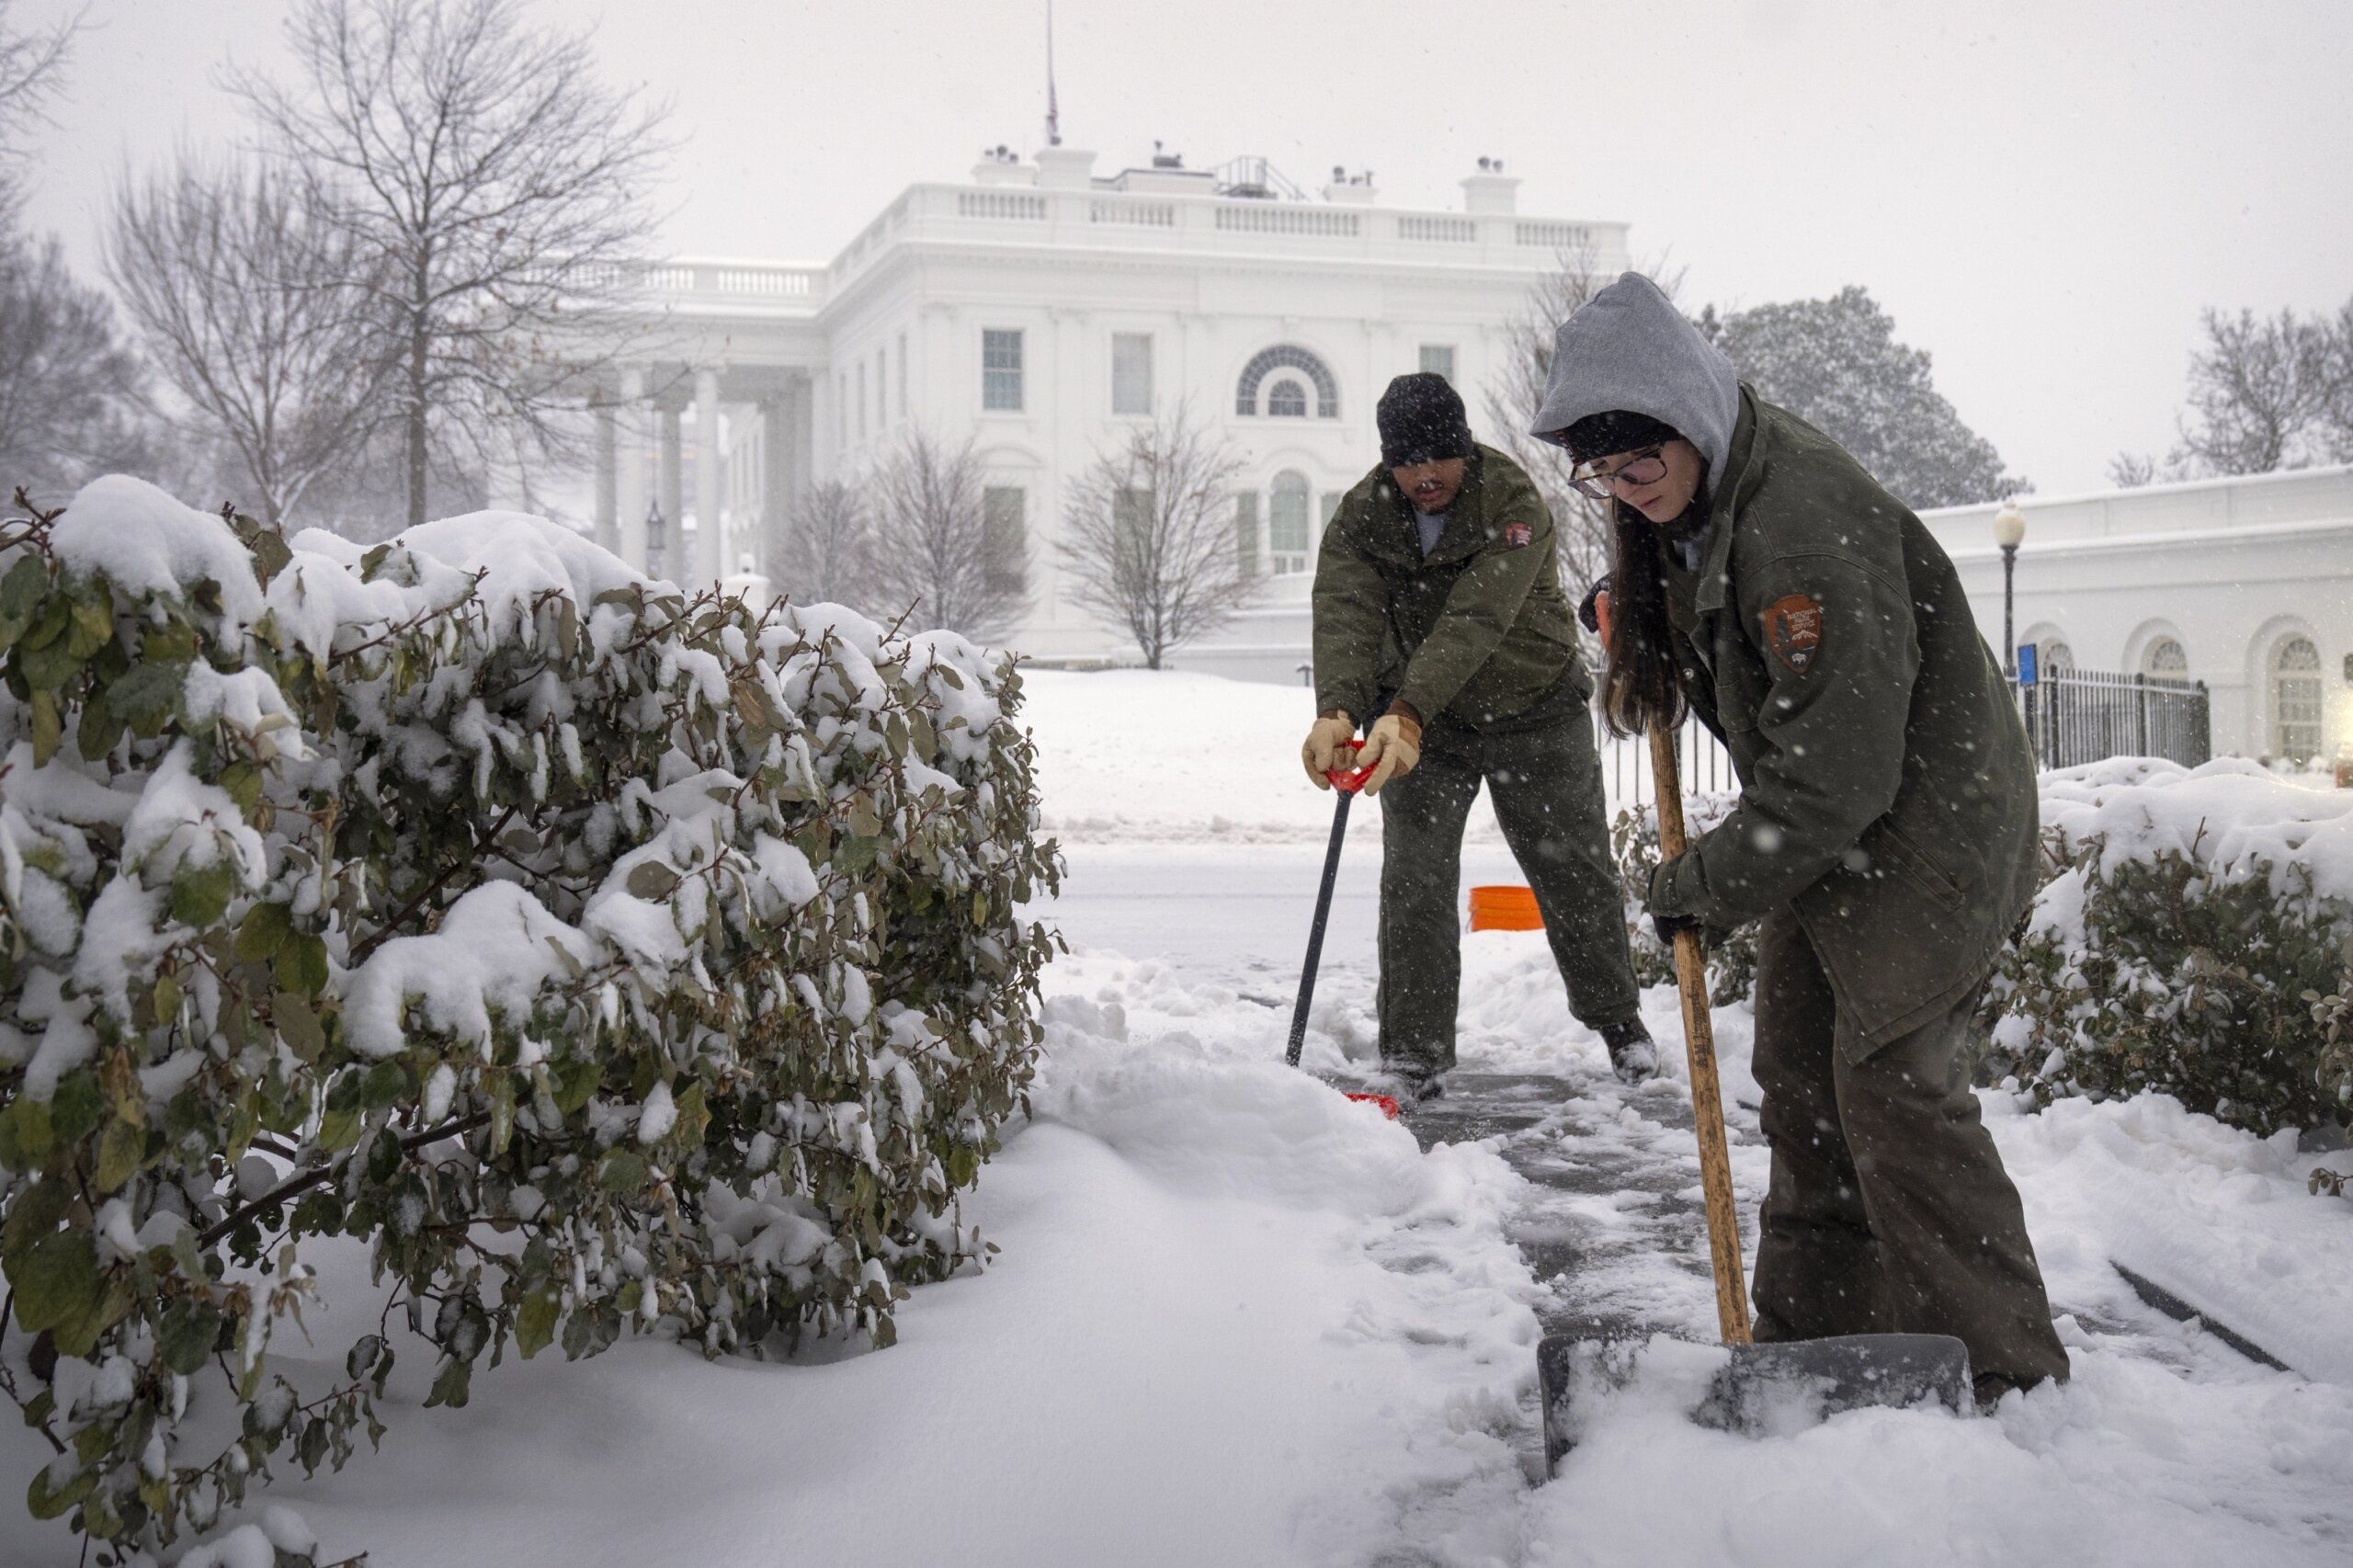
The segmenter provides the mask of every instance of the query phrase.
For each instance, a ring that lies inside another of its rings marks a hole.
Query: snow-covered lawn
[[[431,1564],[2323,1564],[2353,1560],[2353,1209],[2304,1193],[2312,1158],[2151,1100],[2028,1114],[1990,1095],[1988,1117],[2018,1181],[2077,1369],[2073,1385],[2011,1399],[1992,1420],[1872,1410],[1762,1439],[1700,1430],[1680,1418],[1694,1356],[1662,1350],[1659,1378],[1613,1404],[1555,1482],[1537,1485],[1533,1346],[1553,1290],[1603,1300],[1699,1341],[1713,1332],[1680,1081],[1622,1090],[1594,1040],[1573,1023],[1538,935],[1467,938],[1462,1041],[1466,1069],[1554,1074],[1560,1109],[1530,1133],[1562,1157],[1640,1173],[1643,1184],[1552,1211],[1492,1142],[1420,1151],[1411,1135],[1280,1063],[1330,801],[1297,776],[1305,693],[1189,676],[1029,676],[1041,774],[1073,869],[1056,918],[1074,949],[1049,972],[1051,1054],[1029,1123],[986,1169],[969,1213],[1003,1250],[984,1273],[916,1291],[891,1351],[713,1363],[651,1338],[577,1366],[545,1358],[478,1375],[468,1409],[421,1411],[426,1357],[404,1358],[383,1449],[336,1476],[276,1485],[336,1554],[368,1549],[372,1568]],[[1370,1052],[1376,805],[1351,841],[1309,1047],[1311,1067]],[[1744,1007],[1718,1017],[1745,1219],[1766,1178]],[[2272,1372],[2141,1304],[2111,1257],[2191,1298],[2301,1369]],[[1513,1239],[1546,1223],[1572,1228],[1588,1258],[1570,1280],[1540,1284]],[[349,1312],[367,1299],[359,1260],[342,1257],[328,1282]],[[1491,838],[1466,853],[1466,881],[1511,874]],[[1678,1038],[1671,994],[1645,1000],[1661,1040]],[[23,1434],[0,1439],[15,1474],[39,1462]],[[318,1344],[347,1344],[350,1320],[330,1317]]]

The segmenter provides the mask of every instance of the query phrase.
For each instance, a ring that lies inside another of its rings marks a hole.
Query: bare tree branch
[[[1258,584],[1236,547],[1233,485],[1244,463],[1240,453],[1194,419],[1182,404],[1172,415],[1133,431],[1125,448],[1099,454],[1066,490],[1063,535],[1056,546],[1070,598],[1123,630],[1133,639],[1148,668],[1160,669],[1169,651],[1222,625],[1254,595]]]
[[[80,284],[67,268],[60,245],[53,238],[42,244],[0,241],[0,472],[37,494],[61,499],[71,487],[99,472],[148,467],[143,369],[119,336],[112,308],[103,295]]]
[[[322,187],[380,292],[394,377],[392,413],[403,434],[409,521],[423,522],[428,473],[436,450],[463,451],[483,463],[520,456],[578,458],[583,373],[632,346],[631,312],[655,219],[645,199],[670,149],[662,133],[667,109],[601,85],[587,36],[525,28],[514,0],[298,0],[286,27],[296,85],[239,71],[229,85],[256,112],[279,156]]]
[[[878,607],[873,523],[862,493],[836,479],[812,485],[794,506],[782,547],[778,587],[800,603],[832,602],[868,611]]]
[[[2336,449],[2353,453],[2353,434],[2330,438],[2331,408],[2351,394],[2340,390],[2338,366],[2348,350],[2333,341],[2339,327],[2327,317],[2303,318],[2288,310],[2267,319],[2244,310],[2234,318],[2210,308],[2200,318],[2206,342],[2192,354],[2189,370],[2189,416],[2182,423],[2176,461],[2184,467],[2218,474],[2256,473],[2309,464]],[[2353,304],[2347,304],[2343,330],[2353,334]]]
[[[316,482],[347,464],[365,441],[393,367],[381,351],[386,336],[371,315],[381,258],[363,248],[324,204],[321,189],[272,171],[183,156],[174,168],[119,194],[104,248],[106,268],[158,369],[187,405],[183,424],[234,453],[233,494],[278,525],[299,507]]]
[[[87,7],[77,8],[46,28],[20,32],[9,19],[15,0],[0,0],[0,230],[10,226],[23,191],[23,165],[28,155],[25,139],[28,127],[45,119],[47,107],[61,89],[63,74],[74,40],[84,24]]]
[[[884,603],[911,604],[916,623],[948,628],[983,642],[1009,631],[1029,602],[1025,541],[991,538],[983,504],[983,472],[971,441],[950,449],[918,429],[874,471],[870,481],[875,510],[875,590]]]

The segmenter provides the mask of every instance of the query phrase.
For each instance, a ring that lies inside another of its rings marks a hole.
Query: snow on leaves
[[[316,531],[286,541],[242,518],[199,514],[136,480],[91,484],[63,513],[0,523],[0,1248],[31,1363],[0,1382],[62,1452],[31,1483],[32,1512],[148,1552],[219,1521],[277,1456],[315,1471],[381,1434],[371,1404],[410,1342],[431,1352],[431,1403],[464,1404],[485,1356],[590,1353],[657,1324],[713,1354],[839,1333],[890,1344],[894,1302],[983,1255],[957,1204],[1025,1093],[1036,1051],[1036,979],[1051,938],[1014,912],[1060,871],[1038,823],[1016,673],[950,633],[899,638],[837,607],[767,608],[649,582],[563,528],[509,513],[448,519],[366,551]],[[273,1329],[316,1294],[303,1244],[328,1235],[365,1239],[387,1293],[384,1331],[351,1346],[341,1381],[297,1386],[272,1363]],[[229,1449],[198,1452],[182,1418],[223,1399],[244,1409]]]

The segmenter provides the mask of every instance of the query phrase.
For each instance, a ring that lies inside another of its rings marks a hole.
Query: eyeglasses
[[[1663,445],[1635,452],[1615,470],[1571,475],[1569,483],[1578,493],[1591,498],[1606,500],[1612,498],[1620,481],[1639,486],[1654,483],[1666,474],[1666,465],[1662,456]]]

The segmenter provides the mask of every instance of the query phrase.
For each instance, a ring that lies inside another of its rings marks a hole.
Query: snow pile
[[[199,513],[119,476],[88,485],[65,512],[1,529],[0,933],[15,966],[0,994],[0,1244],[19,1325],[57,1354],[8,1388],[63,1456],[34,1478],[30,1511],[115,1545],[154,1551],[226,1517],[278,1454],[312,1471],[351,1455],[402,1347],[427,1351],[430,1404],[466,1405],[477,1367],[555,1346],[579,1358],[657,1324],[712,1354],[834,1334],[887,1346],[908,1288],[979,1264],[984,1246],[959,1206],[1029,1078],[1047,933],[1018,912],[1058,871],[1040,841],[1014,670],[951,633],[900,638],[836,606],[767,608],[652,583],[563,528],[515,513],[481,513],[426,526],[374,549]],[[273,1328],[317,1305],[306,1240],[355,1237],[372,1248],[374,1311],[333,1369],[309,1379],[272,1348]],[[287,1546],[235,1530],[207,1550],[225,1564]]]

